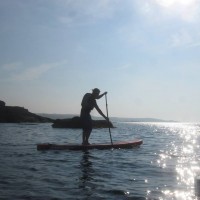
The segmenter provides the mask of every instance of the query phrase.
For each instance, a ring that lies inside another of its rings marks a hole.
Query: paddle
[[[107,116],[109,124],[110,123],[108,113],[108,109],[107,98],[107,94],[105,94],[106,106]],[[111,133],[110,124],[109,125],[109,130],[111,143],[113,145]]]

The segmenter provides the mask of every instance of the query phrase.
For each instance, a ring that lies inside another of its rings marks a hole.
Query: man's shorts
[[[80,115],[81,123],[83,131],[90,132],[92,131],[92,120],[90,114],[90,113],[82,111],[81,112],[81,117]]]

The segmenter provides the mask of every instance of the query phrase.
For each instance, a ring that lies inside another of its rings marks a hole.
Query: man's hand
[[[110,121],[108,117],[105,117],[105,119],[107,122],[111,122]]]
[[[100,99],[101,98],[108,93],[106,92],[103,93],[97,97],[96,98],[96,99]]]

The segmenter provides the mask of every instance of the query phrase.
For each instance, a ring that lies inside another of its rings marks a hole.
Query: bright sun
[[[156,0],[158,4],[160,4],[162,6],[166,7],[177,6],[175,5],[180,6],[189,6],[194,4],[196,0]]]
[[[185,21],[194,21],[196,17],[198,14],[198,0],[155,0],[156,4],[158,5],[168,13],[169,15],[178,17],[179,18]]]
[[[184,6],[188,6],[192,5],[197,1],[195,0],[156,0],[159,5],[166,7],[177,6],[175,5]]]

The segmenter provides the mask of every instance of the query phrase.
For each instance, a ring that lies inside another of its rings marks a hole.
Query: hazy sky
[[[195,0],[0,0],[0,99],[12,106],[16,105],[24,107],[35,113],[64,113],[79,114],[82,96],[93,88],[98,87],[103,92],[108,90],[108,107],[110,116],[127,117],[148,117],[188,121],[200,121],[200,0]],[[105,97],[97,101],[101,109],[105,113]],[[93,110],[92,115],[98,114]]]

